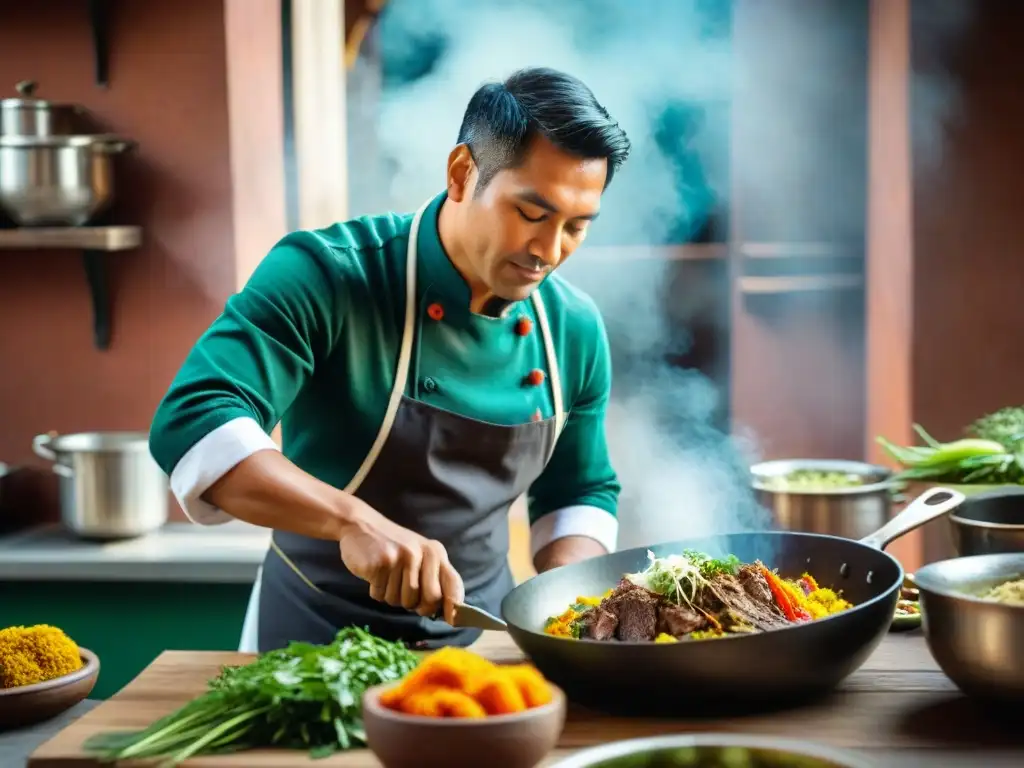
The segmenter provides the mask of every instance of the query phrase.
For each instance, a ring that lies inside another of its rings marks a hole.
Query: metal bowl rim
[[[60,455],[91,454],[101,454],[149,451],[149,432],[111,430],[113,431],[80,432],[55,435],[43,445],[54,453]]]
[[[1023,606],[1016,606],[984,599],[962,592],[958,592],[928,584],[930,574],[941,570],[942,566],[951,567],[951,564],[972,561],[994,561],[997,565],[1019,563],[1014,568],[1008,569],[1007,573],[995,576],[997,578],[1016,576],[1024,578],[1024,552],[1019,553],[994,553],[956,557],[927,564],[916,571],[912,577],[913,582],[922,594],[929,593],[933,595],[967,603],[996,608],[1016,610],[1024,610]],[[923,584],[920,579],[923,572],[925,579]],[[922,614],[926,609],[922,608]]]
[[[586,748],[554,764],[552,768],[590,768],[608,760],[625,757],[633,757],[658,750],[679,749],[690,747],[739,747],[774,750],[794,756],[815,758],[834,762],[846,768],[873,768],[878,764],[854,753],[817,743],[789,738],[748,734],[704,733],[653,736],[617,741]]]
[[[948,518],[955,524],[967,528],[975,528],[995,530],[1016,531],[1024,531],[1024,523],[1017,524],[1003,523],[993,523],[965,518],[958,515],[954,511],[949,513]]]
[[[893,479],[894,473],[889,467],[864,462],[841,459],[777,459],[756,463],[749,468],[752,487],[756,490],[779,495],[825,496],[829,497],[865,495],[892,488],[898,483]],[[775,471],[783,468],[787,471],[809,469],[843,471],[863,476],[878,476],[885,479],[868,484],[846,488],[828,489],[781,489],[766,487],[761,484],[764,478],[778,476],[785,471]]]

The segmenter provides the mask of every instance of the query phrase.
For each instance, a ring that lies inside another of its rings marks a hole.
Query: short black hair
[[[523,161],[531,140],[539,133],[562,151],[588,159],[602,158],[607,160],[606,188],[616,171],[628,158],[632,146],[625,132],[582,81],[566,73],[549,68],[537,67],[517,71],[502,83],[493,82],[482,85],[470,99],[458,135],[458,143],[467,145],[477,167],[479,175],[477,189],[483,189],[499,171],[514,167]]]

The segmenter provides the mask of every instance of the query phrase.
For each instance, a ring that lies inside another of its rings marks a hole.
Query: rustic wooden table
[[[881,766],[923,766],[994,768],[1024,765],[1024,730],[1009,722],[996,723],[959,692],[934,663],[919,630],[908,634],[891,634],[859,671],[847,679],[835,695],[815,705],[770,715],[713,721],[662,720],[615,718],[572,707],[558,748],[542,765],[549,766],[578,749],[615,740],[670,733],[722,731],[772,735],[803,739],[863,751]],[[218,652],[166,652],[120,693],[74,723],[37,750],[29,761],[30,768],[80,768],[97,765],[82,754],[83,740],[100,731],[142,728],[202,692],[206,680],[215,675],[221,665],[243,663],[251,658],[241,654]],[[265,751],[199,759],[187,762],[196,768],[285,768],[309,763],[320,768],[379,768],[379,764],[369,751],[359,750],[312,762],[304,754]],[[506,634],[487,633],[473,648],[494,661],[517,661],[523,658]]]

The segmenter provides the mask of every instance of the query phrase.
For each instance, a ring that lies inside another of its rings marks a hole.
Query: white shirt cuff
[[[533,523],[530,530],[531,546],[531,553],[534,557],[539,550],[551,542],[567,536],[585,536],[593,539],[604,546],[609,553],[615,551],[618,531],[618,521],[616,517],[605,510],[592,506],[581,505],[563,508],[544,515]]]
[[[230,515],[201,499],[202,494],[221,477],[250,455],[265,449],[280,450],[278,446],[253,418],[239,417],[224,424],[210,432],[189,449],[173,469],[170,478],[171,488],[178,502],[189,519],[200,525],[213,525],[225,523],[233,519]]]

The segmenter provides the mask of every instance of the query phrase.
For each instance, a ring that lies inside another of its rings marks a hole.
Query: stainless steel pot
[[[959,555],[964,556],[1003,553],[1024,553],[1024,489],[1010,486],[968,498],[949,518],[954,547]]]
[[[109,207],[113,200],[115,191],[113,156],[135,146],[134,142],[108,135],[77,135],[40,137],[0,136],[0,207],[18,226],[77,226],[85,224]]]
[[[556,763],[552,768],[639,768],[643,766],[671,766],[677,768],[742,765],[746,768],[779,768],[783,766],[799,766],[803,768],[868,768],[879,764],[860,755],[826,746],[791,739],[757,735],[709,733],[705,734],[681,734],[632,739],[604,744],[580,751]]]
[[[167,476],[150,456],[147,433],[121,432],[97,432],[59,436],[53,433],[36,436],[32,441],[35,454],[54,462],[53,468],[60,476],[61,520],[70,530],[86,538],[111,539],[138,537],[156,530],[167,521],[169,484]]]
[[[0,100],[0,136],[25,137],[42,137],[75,134],[82,132],[80,121],[85,112],[79,106],[70,104],[60,104],[32,97],[37,84],[32,81],[23,81],[15,85],[20,97]]]
[[[775,522],[785,530],[832,535],[858,540],[863,539],[884,526],[891,516],[892,498],[892,471],[885,467],[861,462],[840,460],[791,459],[762,462],[751,467],[751,482],[758,501],[772,512]],[[828,490],[778,489],[772,487],[771,479],[787,475],[796,470],[808,470],[846,473],[856,475],[864,479],[862,485]]]
[[[917,571],[912,578],[919,590],[923,628],[930,651],[945,674],[966,694],[987,700],[1017,706],[1024,698],[1024,606],[1007,605],[980,599],[977,595],[1003,582],[1024,577],[1024,552],[961,557],[928,564]]]

